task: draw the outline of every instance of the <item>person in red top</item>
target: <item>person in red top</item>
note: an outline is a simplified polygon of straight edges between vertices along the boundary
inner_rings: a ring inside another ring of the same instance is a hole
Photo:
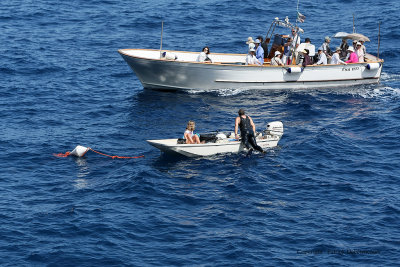
[[[358,63],[359,61],[358,62],[358,57],[356,53],[355,52],[353,47],[349,47],[348,50],[350,53],[349,60],[346,61],[346,63]]]

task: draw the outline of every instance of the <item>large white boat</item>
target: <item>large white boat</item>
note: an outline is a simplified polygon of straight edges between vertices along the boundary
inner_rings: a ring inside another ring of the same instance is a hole
[[[370,54],[365,55],[365,63],[353,63],[345,65],[309,65],[304,68],[297,65],[271,66],[269,62],[276,50],[283,52],[285,35],[274,34],[275,28],[280,27],[294,29],[299,33],[304,33],[304,30],[290,23],[288,19],[282,20],[275,17],[267,34],[269,41],[274,37],[267,60],[262,66],[245,65],[246,54],[213,53],[208,55],[213,63],[196,62],[199,52],[174,51],[168,50],[134,49],[122,49],[118,51],[140,80],[144,88],[172,90],[187,90],[194,89],[207,90],[230,89],[298,89],[338,87],[366,84],[378,83],[381,75],[383,60]],[[342,33],[346,36],[332,36],[336,38],[360,38],[361,35]]]
[[[218,132],[220,133],[206,134],[200,134],[200,139],[205,143],[197,144],[187,144],[181,139],[175,139],[147,140],[148,143],[166,153],[179,154],[189,157],[211,156],[212,155],[226,153],[238,153],[242,151],[246,151],[246,149],[240,140],[235,140],[232,132]],[[258,133],[256,138],[257,144],[264,149],[276,147],[283,134],[283,124],[279,120],[268,124],[266,129],[262,133]]]
[[[122,49],[118,51],[140,80],[144,88],[174,90],[185,90],[196,89],[207,90],[230,89],[298,89],[336,87],[378,83],[381,75],[383,61],[370,54],[366,55],[367,62],[361,63],[352,63],[345,65],[311,65],[303,68],[296,65],[274,66],[264,64],[263,66],[245,65],[245,54],[230,54],[214,53],[209,55],[213,63],[206,63],[196,62],[198,52],[166,51],[174,54],[177,58],[176,60],[160,59],[160,51],[147,49]]]

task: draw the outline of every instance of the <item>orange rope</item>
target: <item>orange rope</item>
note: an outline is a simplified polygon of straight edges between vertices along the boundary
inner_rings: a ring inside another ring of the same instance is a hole
[[[71,154],[70,153],[68,150],[66,153],[61,153],[55,154],[56,153],[52,154],[57,157],[67,157]]]
[[[114,156],[109,155],[96,151],[91,148],[88,149],[94,152],[104,156],[111,157],[113,159],[117,158],[118,159],[125,159],[140,158],[144,157],[144,155],[136,156],[132,157],[118,156],[114,155]]]

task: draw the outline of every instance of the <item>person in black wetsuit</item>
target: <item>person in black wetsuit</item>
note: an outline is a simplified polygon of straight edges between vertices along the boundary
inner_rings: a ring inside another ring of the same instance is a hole
[[[265,153],[263,149],[259,146],[257,145],[255,137],[255,126],[250,116],[245,115],[245,111],[241,108],[238,112],[239,116],[236,118],[235,123],[235,138],[238,139],[238,130],[240,127],[241,139],[241,140],[244,146],[251,151],[252,149],[253,148],[263,153]]]

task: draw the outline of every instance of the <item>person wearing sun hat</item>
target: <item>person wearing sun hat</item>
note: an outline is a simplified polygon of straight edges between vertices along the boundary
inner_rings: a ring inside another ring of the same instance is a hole
[[[349,60],[348,60],[344,63],[358,63],[358,57],[356,53],[355,52],[354,48],[351,45],[348,49],[349,54],[350,52]]]
[[[275,51],[274,57],[271,60],[271,65],[276,66],[282,66],[284,65],[280,57],[281,55],[282,54],[278,51]]]
[[[309,56],[309,52],[310,53],[308,49],[305,49],[301,51],[301,52],[303,56],[302,66],[305,67],[308,65],[312,65],[313,63],[311,57]]]
[[[254,41],[252,37],[248,37],[247,42],[246,40],[246,44],[248,44],[248,48],[250,51],[251,48],[255,48],[255,46]]]
[[[255,55],[255,50],[254,48],[250,48],[249,51],[248,55],[246,57],[246,65],[261,65],[261,64],[258,60]]]
[[[359,42],[357,42],[356,45],[356,51],[358,58],[358,62],[364,62],[364,56],[365,56],[364,52],[362,48],[362,44]]]
[[[340,59],[340,55],[341,49],[340,47],[337,47],[333,55],[332,54],[332,58],[330,64],[346,64],[345,62]]]

